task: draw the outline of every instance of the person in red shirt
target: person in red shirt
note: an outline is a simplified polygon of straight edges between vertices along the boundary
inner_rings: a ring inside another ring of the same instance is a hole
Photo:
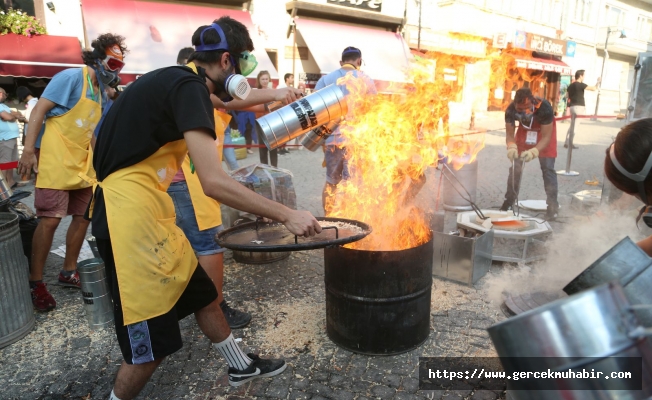
[[[504,203],[499,210],[506,211],[513,207],[520,188],[520,182],[524,162],[529,162],[536,158],[539,158],[547,200],[547,208],[546,219],[551,220],[557,217],[559,207],[558,200],[558,187],[557,176],[554,166],[557,153],[556,124],[552,107],[548,101],[534,96],[529,88],[521,88],[516,93],[513,101],[505,111],[507,154],[508,159],[514,163],[510,169]],[[516,129],[516,121],[520,122]]]

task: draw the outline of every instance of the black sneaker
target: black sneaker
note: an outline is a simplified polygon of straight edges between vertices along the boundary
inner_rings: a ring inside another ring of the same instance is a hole
[[[257,378],[272,377],[281,374],[286,369],[287,365],[283,359],[262,359],[258,356],[254,354],[247,354],[253,361],[247,369],[243,370],[237,370],[233,368],[229,368],[228,372],[230,385],[236,387]]]
[[[507,211],[511,209],[513,204],[513,201],[511,201],[505,200],[502,206],[500,207],[499,211]]]
[[[224,300],[220,305],[220,306],[225,317],[231,329],[236,329],[244,327],[252,320],[251,314],[233,309]]]

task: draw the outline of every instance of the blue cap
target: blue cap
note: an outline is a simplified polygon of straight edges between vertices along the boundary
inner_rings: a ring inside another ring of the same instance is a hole
[[[361,51],[357,48],[350,46],[346,48],[345,48],[343,52],[342,53],[342,59],[346,58],[344,57],[347,56],[356,55],[359,57],[361,57]]]

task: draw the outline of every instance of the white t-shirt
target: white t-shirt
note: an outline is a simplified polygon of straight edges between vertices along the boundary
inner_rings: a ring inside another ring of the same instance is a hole
[[[33,98],[29,100],[26,104],[25,109],[25,118],[29,120],[31,113],[31,112],[35,106],[38,101],[38,98],[33,97]]]
[[[279,88],[284,88],[288,86],[284,83],[286,82],[282,82],[277,86],[277,90]]]

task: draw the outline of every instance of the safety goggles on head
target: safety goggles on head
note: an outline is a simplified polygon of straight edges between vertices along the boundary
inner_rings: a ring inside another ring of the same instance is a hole
[[[112,56],[107,55],[103,61],[104,64],[106,68],[107,69],[111,71],[119,71],[124,67],[125,63],[121,60]]]
[[[237,64],[229,49],[224,32],[218,24],[212,23],[211,25],[203,30],[200,35],[200,45],[195,46],[195,51],[200,52],[224,50],[230,53],[230,58],[232,63],[236,69],[236,72],[245,76],[249,75],[254,71],[258,64],[255,56],[248,51],[245,51],[237,56],[238,61]],[[220,38],[220,42],[216,44],[205,44],[203,39],[205,32],[212,29],[214,29],[218,34]]]

